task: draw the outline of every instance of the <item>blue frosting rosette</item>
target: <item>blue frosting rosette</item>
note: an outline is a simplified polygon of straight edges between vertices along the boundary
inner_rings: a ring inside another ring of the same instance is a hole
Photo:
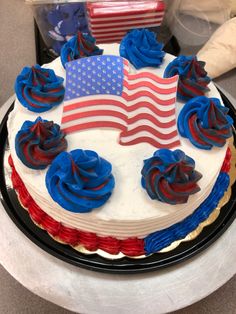
[[[133,64],[136,69],[139,69],[145,67],[158,67],[162,64],[165,53],[162,49],[163,49],[163,45],[157,41],[155,33],[150,31],[146,29],[136,29],[127,33],[127,34],[122,40],[120,44],[120,56],[121,56],[129,60]]]
[[[167,66],[164,73],[164,78],[168,78],[177,75],[179,75],[178,85],[177,96],[180,100],[185,101],[198,96],[204,95],[209,89],[207,86],[211,80],[207,75],[207,73],[204,68],[206,62],[198,61],[196,56],[187,56],[181,55],[176,58],[171,62]]]
[[[17,134],[15,140],[15,148],[17,155],[24,165],[32,169],[45,169],[52,161],[56,156],[67,148],[67,142],[65,138],[65,134],[60,130],[60,126],[52,121],[43,120],[40,116],[34,121],[25,121],[20,129]]]
[[[54,107],[58,105],[62,102],[64,98],[65,90],[63,84],[64,79],[57,76],[53,70],[43,68],[38,65],[31,67],[25,67],[17,78],[15,84],[15,90],[17,97],[21,104],[29,110],[38,113],[47,111]]]
[[[77,149],[70,152],[63,152],[54,159],[46,175],[46,185],[49,193],[55,202],[62,206],[65,209],[72,212],[83,213],[89,212],[93,209],[104,205],[111,195],[115,182],[113,175],[111,174],[112,168],[111,164],[103,158],[99,157],[97,153],[93,151]]]
[[[61,50],[61,61],[64,67],[67,62],[75,60],[84,57],[86,57],[98,55],[102,55],[103,51],[103,50],[96,46],[96,42],[95,38],[90,35],[86,33],[78,32],[78,34],[74,36],[66,43],[64,45]]]
[[[198,148],[208,150],[214,146],[219,147],[225,146],[226,140],[232,136],[232,128],[233,120],[228,114],[229,109],[223,106],[218,98],[209,98],[205,96],[200,96],[192,99],[187,102],[182,109],[178,117],[178,129],[181,136],[189,139],[192,144]]]
[[[165,203],[174,205],[179,204],[186,203],[190,195],[197,193],[200,189],[196,182],[203,176],[195,170],[195,163],[193,159],[186,155],[183,151],[179,150],[172,151],[168,149],[161,149],[156,151],[152,157],[144,161],[144,165],[141,172],[142,176],[142,185],[146,190],[151,199],[155,199]]]

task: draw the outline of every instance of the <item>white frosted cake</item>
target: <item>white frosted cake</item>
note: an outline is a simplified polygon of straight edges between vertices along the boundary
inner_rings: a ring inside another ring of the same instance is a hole
[[[151,157],[158,148],[146,142],[130,145],[122,145],[118,142],[120,130],[112,128],[95,128],[77,131],[66,135],[68,145],[66,150],[69,152],[76,149],[89,150],[95,151],[98,155],[111,163],[112,171],[115,181],[115,186],[110,197],[103,205],[88,212],[74,212],[63,207],[53,199],[48,190],[46,183],[46,177],[49,166],[44,169],[31,169],[24,164],[17,153],[15,144],[17,133],[26,120],[34,122],[39,115],[43,120],[52,121],[61,126],[64,102],[45,112],[33,112],[24,107],[19,99],[16,99],[13,111],[10,113],[8,123],[9,141],[13,171],[17,178],[15,187],[18,192],[20,200],[30,213],[34,210],[38,210],[39,216],[32,214],[32,219],[57,239],[71,245],[76,248],[82,246],[91,251],[101,249],[112,254],[123,253],[130,256],[142,255],[155,252],[165,247],[194,229],[202,221],[194,218],[193,214],[200,210],[204,212],[202,204],[209,203],[211,197],[215,200],[220,199],[227,187],[227,183],[222,183],[222,191],[220,195],[212,196],[212,192],[221,173],[228,146],[227,140],[223,147],[213,147],[207,150],[196,147],[187,139],[177,133],[176,138],[181,143],[170,150],[180,150],[195,161],[195,168],[202,176],[198,183],[199,191],[189,196],[185,203],[173,205],[150,197],[141,183],[141,171],[145,160]],[[135,74],[147,72],[163,78],[166,67],[174,60],[173,56],[166,54],[162,64],[158,67],[146,67],[138,70],[130,64],[129,71]],[[66,86],[66,71],[62,64],[61,59],[57,59],[43,68],[54,70],[55,74],[64,79],[64,86]],[[103,56],[119,56],[119,46],[114,44],[100,46],[103,50]],[[208,97],[221,99],[219,94],[213,83],[208,83],[209,90],[204,94]],[[185,102],[176,100],[176,122]],[[23,185],[28,196],[23,200],[19,187]],[[154,241],[151,237],[160,235],[155,245],[150,244]],[[145,111],[149,113],[149,109],[138,108],[136,114]],[[160,232],[167,231],[168,241]],[[185,220],[192,216],[191,223]],[[160,144],[165,144],[165,140],[160,140]],[[192,225],[192,227],[186,227],[186,223]],[[214,203],[210,211],[216,207]],[[134,83],[139,83],[138,77]],[[163,99],[169,96],[163,94]],[[174,229],[179,230],[180,236]],[[33,208],[29,209],[33,201]],[[68,231],[68,237],[64,235]]]

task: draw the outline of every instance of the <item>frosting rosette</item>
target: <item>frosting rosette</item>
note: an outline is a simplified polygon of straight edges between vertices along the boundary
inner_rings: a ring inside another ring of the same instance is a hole
[[[206,72],[204,68],[206,62],[198,61],[196,56],[185,56],[181,55],[173,60],[173,61],[169,63],[165,70],[164,74],[164,78],[168,78],[177,75],[179,75],[178,87],[177,96],[180,100],[186,101],[194,97],[201,96],[205,94],[209,89],[207,86],[211,81]]]
[[[151,199],[156,199],[162,202],[174,205],[179,204],[186,203],[190,195],[197,193],[200,189],[196,182],[201,179],[202,175],[199,172],[195,170],[195,163],[193,159],[186,155],[183,151],[179,150],[172,151],[168,149],[161,149],[156,151],[152,157],[144,161],[144,165],[141,172],[142,176],[142,185],[146,190]]]
[[[64,44],[61,50],[61,61],[64,67],[67,62],[75,60],[84,57],[86,57],[98,55],[102,55],[103,51],[103,50],[96,46],[96,42],[95,38],[90,35],[86,33],[78,32],[78,34],[77,34],[71,38],[68,42]]]
[[[15,139],[15,147],[17,155],[24,165],[32,169],[45,169],[52,161],[56,156],[67,148],[67,142],[65,138],[65,134],[60,130],[60,126],[56,124],[51,121],[43,120],[39,116],[34,122],[30,121],[25,121],[22,126],[18,132]]]
[[[162,64],[165,53],[162,49],[163,49],[163,44],[159,43],[156,38],[155,33],[150,31],[146,29],[136,29],[127,33],[127,34],[122,40],[120,44],[120,56],[121,56],[129,60],[133,64],[136,69],[139,69],[145,67],[157,67]]]
[[[63,84],[64,79],[60,77],[56,76],[55,72],[50,69],[41,68],[39,65],[36,65],[32,67],[25,67],[17,78],[15,84],[15,91],[18,99],[24,107],[31,111],[39,113],[47,111],[54,107],[58,105],[62,102],[64,98],[65,90]]]
[[[225,145],[227,139],[232,136],[232,128],[233,120],[228,114],[229,109],[223,106],[218,98],[209,98],[204,96],[200,96],[190,100],[185,104],[180,113],[178,117],[178,129],[181,136],[188,138],[193,145],[199,148],[209,150],[214,146],[221,147]]]
[[[46,185],[49,193],[54,201],[61,205],[65,209],[72,212],[84,213],[89,212],[93,209],[102,206],[110,197],[115,184],[114,178],[111,172],[112,171],[112,167],[110,163],[104,159],[98,156],[96,152],[88,150],[77,149],[70,152],[63,152],[54,159],[46,175]]]

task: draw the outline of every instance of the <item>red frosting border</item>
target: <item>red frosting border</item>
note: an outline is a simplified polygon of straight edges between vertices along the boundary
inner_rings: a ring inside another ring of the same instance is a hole
[[[115,255],[121,253],[128,256],[139,256],[145,254],[144,247],[144,240],[136,238],[129,238],[122,240],[117,239],[113,237],[104,237],[98,236],[94,233],[87,232],[64,226],[63,224],[58,222],[51,217],[42,210],[35,202],[27,190],[23,182],[15,169],[13,161],[10,155],[8,161],[12,169],[11,179],[14,189],[18,192],[18,197],[23,207],[27,209],[30,216],[33,221],[38,225],[45,230],[54,238],[66,244],[70,245],[74,247],[80,245],[90,251],[95,251],[100,249],[110,254]]]
[[[117,239],[113,237],[104,237],[98,236],[94,233],[83,231],[77,229],[64,226],[62,223],[56,221],[41,209],[35,202],[27,190],[15,168],[11,155],[10,154],[8,161],[12,169],[11,180],[12,180],[13,188],[17,191],[19,200],[25,209],[27,209],[30,216],[34,223],[38,225],[46,231],[54,238],[59,241],[74,247],[81,245],[90,252],[100,249],[110,254],[115,255],[120,253],[120,252],[127,256],[138,256],[145,255],[144,244],[144,239],[134,238],[129,238],[122,240]],[[221,170],[221,172],[229,172],[230,168],[231,152],[228,147],[226,154]]]

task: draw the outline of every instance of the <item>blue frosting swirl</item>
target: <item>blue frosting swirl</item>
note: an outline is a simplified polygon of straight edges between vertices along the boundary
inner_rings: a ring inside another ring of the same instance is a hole
[[[102,55],[103,51],[103,50],[96,46],[96,42],[95,38],[90,35],[86,33],[84,33],[78,32],[78,34],[72,37],[68,42],[64,44],[61,50],[61,61],[64,67],[66,63],[83,57],[86,57],[98,55]]]
[[[134,66],[137,69],[150,66],[151,67],[157,67],[162,64],[165,53],[162,49],[163,49],[163,45],[157,41],[155,33],[150,31],[146,29],[135,29],[129,32],[122,40],[120,44],[120,56],[121,56],[129,60]]]
[[[229,109],[221,105],[220,99],[214,98],[209,98],[204,96],[200,96],[194,98],[186,103],[182,109],[178,117],[178,128],[180,135],[184,137],[189,139],[193,145],[201,149],[209,150],[214,146],[221,147],[225,145],[227,139],[232,136],[232,128],[233,120],[228,114]]]
[[[114,178],[111,173],[112,167],[110,163],[104,159],[98,156],[98,155],[95,151],[77,149],[70,152],[63,152],[54,159],[46,175],[46,185],[49,193],[53,199],[55,201],[68,211],[82,213],[89,212],[93,209],[102,206],[110,197],[115,184]]]
[[[65,134],[60,130],[60,126],[56,124],[51,121],[43,120],[40,116],[33,122],[28,120],[24,122],[21,128],[18,132],[15,139],[15,147],[16,153],[19,158],[23,164],[32,169],[45,169],[52,161],[56,156],[67,148],[67,142],[65,138]]]
[[[209,89],[207,86],[211,80],[207,75],[207,73],[204,68],[206,62],[198,61],[196,56],[187,56],[181,55],[176,58],[171,62],[167,66],[164,73],[164,78],[168,78],[177,75],[179,75],[178,85],[177,96],[180,100],[186,101],[194,97],[200,96],[205,94]]]
[[[162,202],[168,203],[173,205],[178,204],[186,203],[190,195],[197,193],[200,189],[196,182],[203,176],[195,170],[195,163],[193,159],[186,155],[183,151],[179,150],[172,151],[168,149],[161,149],[156,151],[152,157],[144,161],[144,165],[142,171],[142,185],[146,190],[151,199],[156,199]]]
[[[198,227],[201,222],[205,221],[217,206],[220,200],[223,196],[229,185],[230,179],[228,173],[221,172],[216,181],[211,193],[203,203],[195,210],[193,214],[189,216],[182,221],[173,225],[170,227],[160,231],[155,232],[147,236],[144,241],[145,243],[145,249],[146,255],[157,252],[168,246],[175,241],[185,238],[189,233],[193,231]]]
[[[49,110],[53,107],[58,105],[62,102],[64,98],[65,90],[63,84],[64,79],[55,75],[54,70],[42,68],[38,65],[31,67],[25,67],[17,78],[15,84],[15,91],[18,99],[24,107],[31,111],[39,113],[44,112]]]

